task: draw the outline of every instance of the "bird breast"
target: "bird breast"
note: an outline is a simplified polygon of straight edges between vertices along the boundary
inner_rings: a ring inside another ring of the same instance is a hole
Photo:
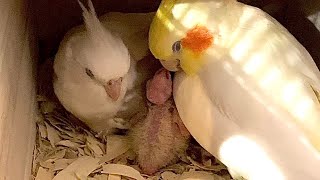
[[[106,119],[114,116],[119,109],[122,103],[123,98],[126,90],[122,90],[118,101],[115,102],[111,100],[106,93],[103,87],[93,83],[80,84],[76,83],[67,83],[62,79],[57,81],[54,85],[55,92],[58,97],[65,108],[70,112],[79,118],[84,121],[91,121],[94,119]]]

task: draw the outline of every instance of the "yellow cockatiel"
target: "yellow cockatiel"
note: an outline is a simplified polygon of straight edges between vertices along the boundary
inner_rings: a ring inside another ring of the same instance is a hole
[[[151,25],[149,33],[149,47],[154,56],[159,59],[164,67],[172,71],[177,71],[174,82],[174,98],[181,118],[190,132],[201,145],[227,165],[234,176],[257,180],[299,180],[303,179],[314,180],[320,179],[319,166],[320,168],[320,106],[318,96],[320,88],[320,73],[312,58],[306,50],[286,29],[270,16],[259,9],[245,5],[234,0],[162,0],[161,4]]]

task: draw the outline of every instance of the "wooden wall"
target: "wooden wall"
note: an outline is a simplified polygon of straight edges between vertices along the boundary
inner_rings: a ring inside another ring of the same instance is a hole
[[[19,0],[0,0],[0,14],[1,18],[0,23],[0,180],[15,180],[30,179],[32,156],[35,140],[35,121],[36,117],[35,86],[35,66],[37,49],[36,49],[31,16],[27,16],[29,7],[27,1]]]

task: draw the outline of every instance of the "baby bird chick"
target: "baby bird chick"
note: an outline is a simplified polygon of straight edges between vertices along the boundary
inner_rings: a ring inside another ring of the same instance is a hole
[[[148,108],[148,112],[145,118],[139,122],[132,128],[131,133],[133,148],[137,155],[137,161],[144,174],[150,175],[155,173],[160,169],[168,165],[176,163],[179,159],[179,157],[184,155],[187,148],[190,136],[189,132],[185,127],[180,118],[172,98],[172,82],[170,72],[164,69],[161,69],[156,72],[153,78],[147,82],[147,97],[150,102]]]

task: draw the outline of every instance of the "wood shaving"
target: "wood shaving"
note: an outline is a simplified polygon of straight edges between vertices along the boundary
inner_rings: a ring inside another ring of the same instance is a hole
[[[121,176],[117,175],[110,174],[109,176],[108,174],[108,180],[121,180],[122,179]]]
[[[58,160],[54,162],[53,171],[63,170],[64,169],[76,160],[77,159],[58,159]]]
[[[231,179],[226,167],[203,149],[200,145],[191,143],[187,157],[182,158],[178,163],[164,168],[152,176],[148,176],[140,173],[140,169],[136,161],[136,154],[132,152],[130,139],[124,135],[108,135],[105,140],[97,138],[97,134],[91,131],[71,114],[64,110],[60,104],[49,99],[51,98],[38,95],[37,99],[39,104],[41,114],[37,120],[37,133],[36,146],[34,150],[34,154],[32,170],[33,180],[60,180],[64,179],[73,180],[130,180],[135,179],[140,180],[144,179],[151,180],[172,180],[195,179],[215,179],[213,180]]]
[[[140,174],[138,171],[133,168],[129,166],[118,164],[105,164],[107,165],[103,165],[103,169],[102,173],[114,175],[119,175],[129,177],[138,180],[145,180]]]
[[[61,140],[58,134],[58,133],[52,126],[45,122],[47,128],[48,138],[52,146],[55,147],[55,144]]]
[[[41,137],[43,138],[47,138],[48,135],[47,130],[45,126],[41,124],[38,124],[38,130],[39,132]]]
[[[96,138],[89,136],[87,138],[86,144],[88,148],[89,149],[94,153],[96,157],[102,157],[102,156],[104,153],[104,145],[99,142],[98,141]],[[103,148],[103,149],[101,148],[102,146]]]
[[[198,171],[190,170],[192,171],[185,172],[177,179],[182,180],[224,180],[224,178],[218,176],[212,173],[207,172],[203,171]]]
[[[66,153],[66,149],[54,149],[54,150],[50,152],[44,156],[43,160],[47,162],[52,162],[58,159],[60,159],[64,157]]]
[[[75,150],[79,149],[77,148],[81,146],[78,144],[78,143],[70,141],[71,140],[61,140],[63,141],[59,141],[59,142],[55,144],[58,146],[60,146],[58,145],[68,147]]]
[[[93,178],[88,178],[88,180],[108,180],[108,177],[110,177],[106,174],[99,174],[95,175]]]
[[[35,180],[52,180],[54,176],[54,175],[53,171],[40,167],[38,170],[37,174],[35,178]]]
[[[107,137],[107,146],[106,155],[102,157],[100,163],[107,162],[114,159],[115,158],[123,154],[129,150],[130,148],[130,146],[127,138],[122,136],[116,135],[111,135]]]
[[[65,158],[70,159],[74,159],[78,157],[78,152],[75,150],[67,149],[65,156]]]
[[[221,164],[214,166],[207,166],[203,164],[201,164],[192,159],[193,158],[187,157],[194,166],[200,169],[206,170],[209,171],[215,171],[217,172],[222,170],[225,169],[225,168],[226,167]]]
[[[82,156],[84,157],[80,157],[75,161],[68,166],[63,170],[56,175],[53,179],[54,180],[64,180],[69,179],[67,180],[87,179],[88,175],[93,171],[100,166],[98,162],[99,162],[99,159],[87,156]]]

